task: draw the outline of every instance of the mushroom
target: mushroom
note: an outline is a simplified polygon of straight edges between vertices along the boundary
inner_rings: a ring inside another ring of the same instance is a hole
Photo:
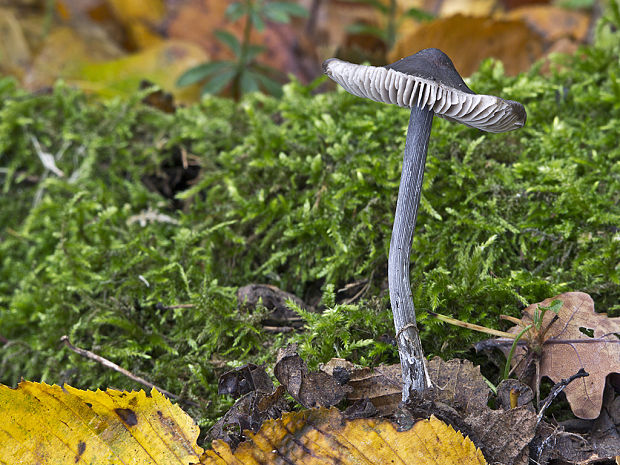
[[[486,95],[479,95],[470,90],[458,73],[449,57],[438,49],[429,48],[384,67],[359,65],[333,58],[326,60],[323,64],[323,72],[350,93],[379,102],[396,104],[411,110],[404,152],[404,158],[388,260],[388,285],[403,375],[403,401],[407,403],[413,391],[421,391],[431,386],[426,366],[417,326],[409,279],[410,253],[421,192],[427,149],[434,115],[485,131],[498,133],[521,128],[526,122],[526,111],[520,103]]]

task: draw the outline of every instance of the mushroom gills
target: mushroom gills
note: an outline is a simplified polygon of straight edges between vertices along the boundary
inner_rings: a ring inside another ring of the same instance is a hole
[[[325,61],[324,72],[347,91],[357,96],[383,103],[390,103],[409,109],[415,106],[432,110],[439,117],[468,126],[490,132],[504,132],[522,127],[525,122],[525,112],[513,107],[514,103],[494,96],[471,93],[447,85],[440,82],[413,75],[406,74],[391,68],[357,65],[334,58]]]

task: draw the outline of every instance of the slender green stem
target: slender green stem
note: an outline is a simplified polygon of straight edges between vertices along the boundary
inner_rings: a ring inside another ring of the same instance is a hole
[[[248,63],[246,63],[248,54],[252,29],[252,21],[250,13],[254,6],[254,0],[245,0],[245,4],[246,14],[241,45],[241,52],[238,58],[236,73],[234,79],[233,91],[234,95],[233,96],[235,100],[239,99],[242,93],[241,88],[241,81],[240,83],[241,76]]]
[[[514,339],[511,349],[509,353],[505,367],[504,374],[504,379],[508,379],[510,372],[510,368],[512,359],[517,346],[520,339],[529,329],[534,326],[531,324],[521,330]]]

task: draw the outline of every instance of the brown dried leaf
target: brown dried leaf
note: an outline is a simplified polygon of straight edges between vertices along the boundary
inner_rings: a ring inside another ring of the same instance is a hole
[[[257,433],[265,421],[271,419],[279,418],[284,411],[288,410],[288,404],[283,397],[285,390],[283,386],[279,386],[273,393],[268,393],[260,391],[253,391],[241,397],[235,403],[229,410],[211,429],[208,433],[209,438],[213,440],[217,439],[222,440],[234,448],[245,439],[245,430]]]
[[[514,75],[526,69],[543,54],[543,39],[522,20],[505,20],[486,17],[474,17],[458,14],[450,17],[441,18],[422,25],[410,33],[402,36],[389,55],[390,62],[412,54],[423,48],[435,47],[440,49],[450,56],[459,72],[464,76],[468,76],[478,69],[481,61],[488,57],[494,57],[502,61],[507,74]],[[468,47],[462,47],[465,42]]]
[[[523,19],[530,27],[536,31],[546,40],[550,42],[554,42],[562,38],[569,38],[579,42],[583,42],[586,38],[591,19],[589,15],[583,11],[571,10],[551,5],[529,5],[510,11],[506,16],[507,19]]]
[[[444,361],[438,357],[434,357],[428,364],[429,375],[433,383],[434,400],[440,401],[448,404],[459,411],[467,414],[479,411],[487,407],[490,390],[480,372],[480,367],[467,360],[455,359]]]
[[[320,369],[345,383],[353,389],[347,396],[348,400],[356,402],[366,399],[370,400],[380,415],[388,415],[394,412],[402,398],[402,374],[400,364],[388,365],[383,365],[373,368],[355,368],[351,363],[341,359],[332,359]],[[343,376],[343,372],[347,372],[347,376]]]
[[[259,391],[265,393],[271,393],[273,390],[273,383],[263,367],[252,364],[246,364],[241,367],[226,372],[220,376],[218,384],[218,394],[223,395],[232,395],[235,399],[252,391]]]
[[[166,6],[164,0],[106,0],[119,21],[126,23],[138,20],[156,24],[164,19],[166,11]]]
[[[435,357],[426,364],[434,387],[432,391],[426,394],[427,400],[443,402],[466,414],[479,410],[486,407],[490,391],[480,373],[480,368],[473,365],[470,361],[457,359],[443,361],[440,357]],[[381,365],[373,369],[369,368],[356,368],[349,362],[339,359],[333,359],[322,367],[322,370],[340,380],[339,370],[346,370],[348,374],[348,380],[344,380],[353,390],[346,398],[354,402],[364,399],[369,399],[381,415],[388,415],[395,411],[402,398],[402,373],[400,364],[388,365]]]
[[[439,7],[439,15],[437,16],[444,17],[451,16],[459,13],[462,14],[472,16],[488,16],[492,14],[497,7],[497,3],[496,0],[444,0]]]
[[[489,462],[507,465],[516,464],[526,464],[528,455],[527,448],[535,434],[537,418],[535,413],[530,411],[525,407],[519,407],[507,410],[491,410],[486,407],[479,412],[473,413],[464,419],[466,423],[476,434],[477,438],[483,445],[482,449]]]
[[[579,463],[580,465],[609,463],[616,459],[617,464],[620,456],[620,395],[616,395],[616,389],[620,384],[616,384],[614,378],[620,382],[620,375],[616,374],[610,376],[610,382],[606,384],[601,414],[595,421],[571,419],[574,421],[565,421],[560,423],[560,429],[543,421],[537,429],[535,439],[529,447],[537,453],[533,459],[539,463],[549,463],[551,459],[556,463]]]
[[[218,0],[184,0],[178,2],[165,25],[167,37],[191,42],[200,45],[213,60],[235,60],[232,52],[219,41],[214,34],[218,30],[226,30],[242,41],[244,32],[245,20],[230,22],[225,13],[230,2]],[[321,72],[318,58],[310,56],[314,51],[310,42],[305,40],[306,32],[302,19],[293,18],[290,24],[268,23],[262,32],[253,27],[250,36],[250,43],[263,46],[267,49],[256,59],[261,63],[279,70],[285,75],[290,72],[305,80],[314,78]]]
[[[303,309],[307,308],[306,304],[294,294],[284,291],[273,285],[261,284],[250,284],[237,289],[237,297],[239,308],[245,311],[251,311],[260,303],[270,311],[269,315],[263,320],[262,324],[280,326],[287,325],[295,327],[301,327],[303,323],[302,318],[294,311],[287,306],[287,301],[291,301]]]
[[[555,320],[555,314],[549,310],[544,314],[541,329],[548,328],[544,337],[540,362],[540,378],[546,376],[556,383],[573,375],[582,367],[589,373],[588,377],[580,378],[569,384],[564,391],[573,412],[579,418],[592,419],[597,418],[601,410],[605,380],[607,374],[620,372],[620,342],[618,338],[620,331],[620,318],[608,318],[606,314],[595,312],[593,299],[587,294],[580,292],[569,292],[529,306],[524,311],[522,321],[524,325],[532,324],[534,313],[539,306],[549,306],[553,300],[560,300],[564,303]],[[519,364],[526,355],[524,347],[518,347],[513,358],[513,365]],[[515,326],[508,331],[515,333],[521,330],[522,326]],[[587,330],[592,332],[592,337],[586,334]]]
[[[75,30],[64,26],[52,28],[34,59],[24,78],[23,84],[30,90],[36,90],[53,85],[54,81],[60,77],[65,78],[73,76],[78,73],[82,64],[91,60],[98,62],[104,60],[117,58],[122,55],[121,51],[111,40],[97,39],[92,36],[86,36]]]
[[[326,407],[335,405],[341,401],[351,389],[349,386],[343,386],[333,377],[323,372],[317,372],[309,373],[306,364],[297,353],[297,345],[294,344],[278,351],[277,361],[274,368],[274,374],[279,381],[293,398],[305,407],[310,408],[318,406]]]
[[[613,458],[620,455],[620,394],[617,396],[612,383],[608,383],[605,388],[603,399],[603,404],[600,416],[594,422],[590,436],[594,451],[598,457]],[[619,377],[620,375],[612,375]]]

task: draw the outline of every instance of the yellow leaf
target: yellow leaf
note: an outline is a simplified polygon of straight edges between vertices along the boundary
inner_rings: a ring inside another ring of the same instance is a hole
[[[403,464],[481,465],[486,463],[482,454],[469,439],[433,416],[429,419],[419,421],[408,431],[398,432],[393,422],[377,419],[360,419],[347,421],[338,410],[322,408],[284,414],[282,419],[266,421],[257,434],[248,433],[249,440],[239,445],[234,454],[227,444],[221,441],[214,441],[212,450],[206,451],[201,460],[201,464],[244,464],[281,463],[310,465],[327,463],[352,464]]]
[[[128,95],[136,91],[139,87],[140,82],[145,79],[158,85],[173,94],[178,101],[183,102],[194,101],[198,95],[198,88],[194,86],[183,88],[176,87],[176,81],[180,75],[188,69],[206,61],[208,57],[199,47],[191,43],[175,40],[167,40],[156,45],[137,53],[115,60],[103,62],[84,62],[80,69],[64,77],[68,83],[79,85],[83,89],[92,91],[105,96]]]
[[[106,0],[119,20],[124,23],[128,23],[137,20],[149,22],[154,24],[163,20],[165,16],[166,10],[165,3],[161,0]]]
[[[120,464],[160,464],[170,465],[195,463],[203,450],[195,443],[200,431],[190,417],[156,390],[152,390],[149,398],[144,392],[100,391],[83,391],[67,386],[48,385],[44,383],[21,382],[16,390],[0,384],[0,410],[4,414],[0,426],[0,464]]]

